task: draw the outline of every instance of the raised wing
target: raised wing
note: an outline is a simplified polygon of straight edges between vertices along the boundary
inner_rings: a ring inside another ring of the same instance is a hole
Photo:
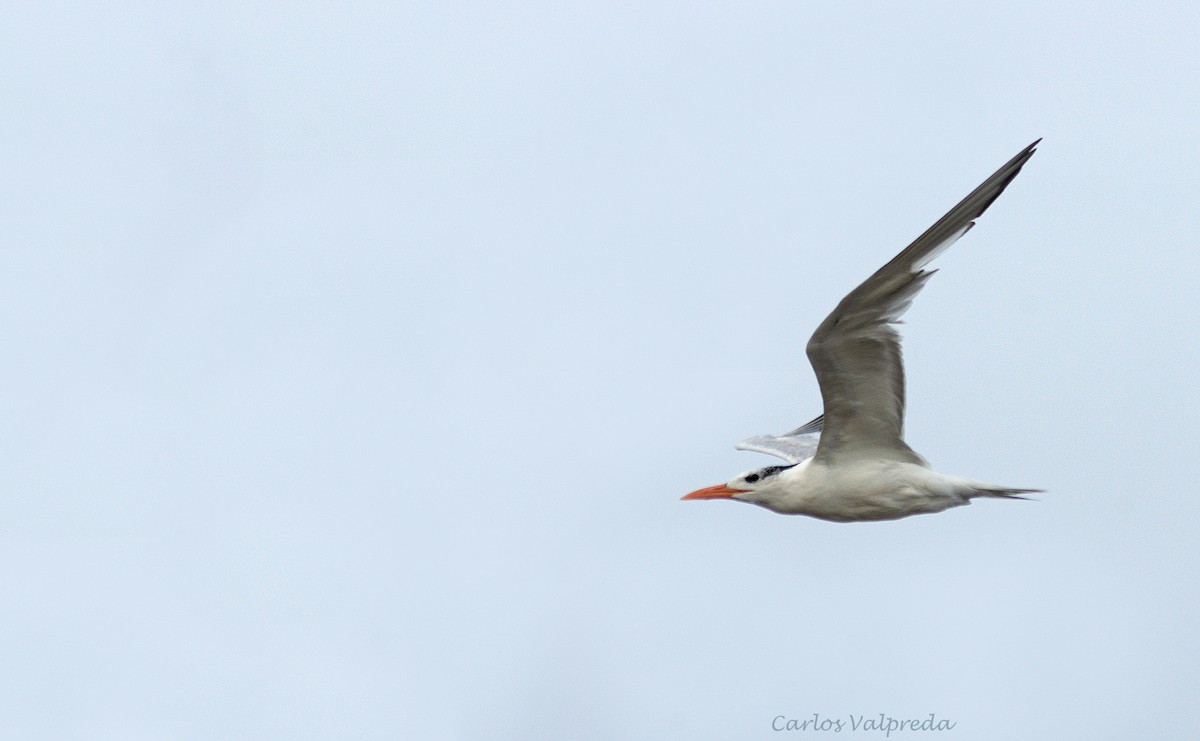
[[[905,393],[900,337],[894,327],[934,271],[923,270],[926,265],[974,226],[974,222],[1007,187],[1034,152],[1040,138],[1015,156],[888,263],[848,294],[814,332],[806,351],[817,377],[824,403],[824,429],[815,455],[818,460],[873,456],[926,464],[903,440]]]
[[[812,457],[817,449],[820,436],[823,426],[824,414],[783,436],[762,435],[751,437],[737,444],[736,449],[773,455],[791,464],[795,464]]]

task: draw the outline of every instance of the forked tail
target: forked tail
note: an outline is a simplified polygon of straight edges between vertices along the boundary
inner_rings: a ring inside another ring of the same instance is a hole
[[[1045,493],[1043,489],[1013,488],[996,486],[981,484],[973,484],[972,488],[976,497],[987,497],[1009,499],[1017,499],[1028,500],[1030,497],[1022,496],[1024,494],[1037,493]]]

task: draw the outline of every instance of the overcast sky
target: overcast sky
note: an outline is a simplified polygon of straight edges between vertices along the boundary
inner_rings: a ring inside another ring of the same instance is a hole
[[[954,730],[892,733],[891,739],[1189,738],[1199,733],[1200,503],[1196,483],[1200,163],[1200,12],[1195,3],[560,3],[19,3],[0,11],[2,450],[0,537],[0,737],[30,739],[872,739],[884,734],[849,728],[852,716],[948,720]],[[731,447],[746,436],[789,429],[820,413],[820,395],[802,348],[840,298],[1036,137],[1043,146],[971,233],[937,261],[940,271],[905,318],[909,443],[938,469],[1005,485],[1047,488],[1037,502],[992,501],[897,522],[838,525],[727,502],[679,502],[680,495],[773,460]],[[771,725],[814,717],[847,723],[842,732],[774,731]]]

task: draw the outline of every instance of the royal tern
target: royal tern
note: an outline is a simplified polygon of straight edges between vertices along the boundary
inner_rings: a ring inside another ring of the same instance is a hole
[[[894,326],[935,271],[924,267],[974,226],[974,222],[1014,179],[1034,152],[1040,138],[1011,159],[899,254],[848,294],[818,327],[807,344],[807,352],[821,391],[825,413],[807,424],[782,436],[755,436],[739,444],[737,448],[771,454],[788,463],[748,471],[727,482],[688,493],[683,499],[728,499],[755,504],[781,514],[800,514],[837,522],[896,519],[920,513],[932,513],[968,503],[975,497],[1022,499],[1021,494],[1042,490],[1003,487],[936,472],[903,441],[905,386],[899,335]]]

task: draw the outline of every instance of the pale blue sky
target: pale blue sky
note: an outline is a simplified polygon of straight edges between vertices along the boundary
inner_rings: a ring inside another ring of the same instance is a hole
[[[0,525],[0,737],[34,739],[869,739],[878,735],[774,733],[773,717],[877,715],[950,718],[956,730],[900,738],[962,739],[1186,738],[1200,731],[1193,708],[1200,672],[1196,483],[1200,163],[1200,12],[1193,3],[1114,4],[368,3],[23,4],[0,11],[3,265],[0,271],[3,485]],[[792,428],[819,412],[819,395],[802,347],[837,301],[1012,155],[1041,135],[1043,147],[970,235],[937,261],[941,271],[906,316],[910,443],[942,471],[1050,491],[1037,503],[992,502],[887,524],[836,525],[728,503],[678,502],[680,495],[770,460],[731,448],[742,437]]]

